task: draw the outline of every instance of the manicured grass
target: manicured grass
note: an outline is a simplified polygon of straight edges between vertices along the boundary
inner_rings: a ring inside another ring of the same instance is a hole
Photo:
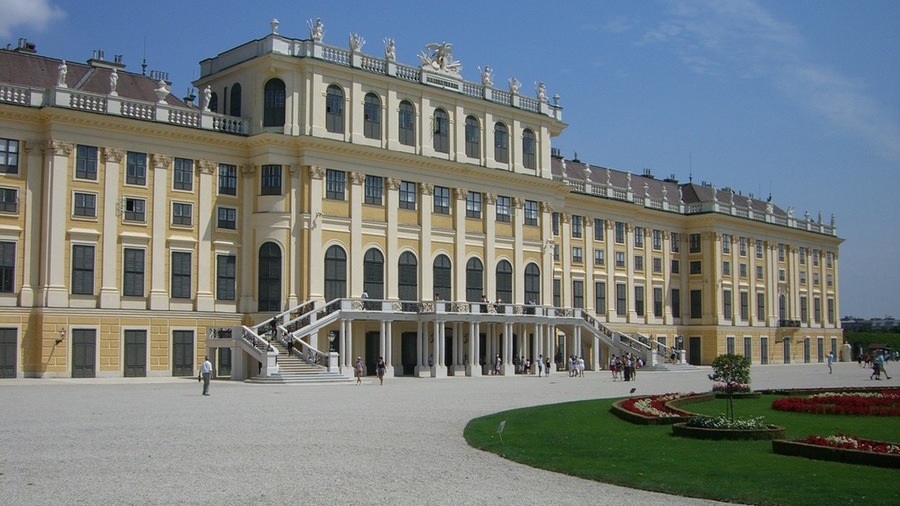
[[[833,504],[900,505],[900,490],[893,486],[898,477],[897,470],[774,455],[770,441],[704,441],[672,436],[671,427],[635,425],[617,418],[608,411],[615,398],[541,406],[498,413],[470,421],[463,434],[470,445],[527,465],[608,483],[678,495],[752,504],[804,505],[819,506]],[[829,435],[839,431],[870,439],[896,441],[900,438],[900,418],[802,414],[771,410],[771,402],[778,396],[764,396],[759,399],[734,400],[737,417],[765,416],[766,422],[786,426],[788,439],[800,438],[810,434]],[[725,400],[683,405],[687,411],[714,415],[725,412]],[[497,433],[498,425],[505,420],[502,445]]]

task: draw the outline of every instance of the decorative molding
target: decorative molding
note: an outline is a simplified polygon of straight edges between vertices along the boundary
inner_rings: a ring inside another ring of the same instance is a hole
[[[433,195],[434,187],[435,185],[432,183],[420,183],[420,191],[422,195]]]
[[[310,165],[309,170],[310,176],[314,179],[322,180],[325,176],[325,169],[319,166]]]
[[[456,199],[459,200],[466,200],[468,192],[468,191],[462,188],[454,188],[454,194]]]
[[[198,160],[197,164],[199,172],[202,174],[210,175],[214,174],[217,166],[215,162],[208,160]]]
[[[241,165],[238,169],[243,177],[250,177],[255,175],[256,171],[256,165]]]
[[[542,213],[551,213],[555,210],[553,204],[545,202],[541,202],[540,204]]]
[[[105,147],[102,150],[102,158],[103,162],[108,163],[121,163],[125,156],[125,151],[117,148]]]
[[[356,185],[362,185],[364,182],[366,177],[363,173],[356,171],[352,171],[349,175],[351,184]]]
[[[497,195],[492,193],[486,193],[485,192],[484,197],[485,204],[490,205],[495,205],[496,203]]]
[[[401,181],[399,178],[389,177],[385,179],[385,182],[388,190],[393,191],[398,191]]]
[[[524,199],[520,197],[513,197],[512,202],[512,207],[516,209],[519,209],[523,208],[524,204]]]
[[[173,157],[168,155],[158,154],[153,154],[152,156],[154,168],[161,169],[165,169],[173,162]]]
[[[568,213],[561,213],[560,215],[560,219],[562,223],[569,224],[571,221],[571,215]]]
[[[68,157],[75,148],[75,143],[52,140],[49,140],[41,146],[43,150],[57,156],[63,156]]]

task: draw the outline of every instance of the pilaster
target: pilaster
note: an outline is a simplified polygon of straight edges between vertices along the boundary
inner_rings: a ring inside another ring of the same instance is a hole
[[[42,146],[45,154],[43,198],[42,213],[44,217],[44,227],[42,231],[42,243],[47,247],[41,248],[41,264],[42,276],[39,297],[42,304],[47,307],[63,307],[67,305],[68,295],[66,285],[65,262],[56,256],[66,254],[60,249],[71,247],[66,243],[67,194],[69,171],[69,157],[75,148],[75,144],[51,140]]]
[[[152,158],[154,183],[153,184],[151,228],[153,240],[151,244],[151,262],[153,266],[151,272],[150,309],[156,310],[168,309],[169,299],[168,284],[166,278],[167,272],[162,266],[170,264],[166,259],[167,255],[166,231],[169,219],[167,194],[169,187],[169,167],[173,160],[171,156],[153,153]]]
[[[102,163],[104,164],[103,213],[101,218],[103,242],[101,259],[101,286],[99,296],[99,303],[101,308],[119,309],[121,305],[120,291],[117,284],[116,275],[122,264],[122,252],[118,251],[118,241],[109,239],[118,237],[118,215],[121,211],[121,204],[119,200],[119,183],[122,165],[125,154],[123,150],[108,147],[102,149]]]
[[[206,160],[201,160],[197,162],[199,172],[197,222],[199,239],[197,248],[198,262],[196,305],[197,311],[212,311],[215,307],[215,301],[212,290],[212,271],[215,267],[215,259],[212,253],[212,242],[213,220],[217,219],[217,214],[213,208],[214,178],[216,163]]]

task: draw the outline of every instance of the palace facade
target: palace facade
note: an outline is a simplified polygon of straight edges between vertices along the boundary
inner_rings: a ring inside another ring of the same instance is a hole
[[[480,83],[463,80],[449,44],[429,45],[416,66],[396,62],[394,41],[386,41],[384,55],[362,53],[363,39],[352,34],[348,49],[324,43],[321,24],[311,23],[308,40],[281,36],[273,19],[271,33],[201,62],[200,97],[175,98],[162,76],[127,72],[119,57],[106,61],[100,53],[82,64],[41,56],[27,43],[0,52],[0,377],[195,376],[205,354],[213,355],[221,375],[238,379],[279,374],[279,343],[290,341],[306,361],[346,371],[360,355],[372,371],[378,355],[387,358],[389,375],[481,375],[494,370],[512,375],[515,357],[583,355],[590,369],[604,368],[610,354],[637,353],[651,364],[672,356],[693,364],[708,364],[721,353],[745,354],[756,364],[820,361],[843,344],[838,311],[838,238],[834,224],[725,188],[623,172],[563,158],[551,143],[565,129],[558,97],[549,97],[542,83],[530,97],[513,77],[508,87],[496,86],[490,69],[483,69]]]

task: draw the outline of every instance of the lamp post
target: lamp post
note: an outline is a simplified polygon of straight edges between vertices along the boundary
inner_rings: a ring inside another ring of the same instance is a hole
[[[334,346],[333,344],[335,339],[337,335],[335,331],[333,330],[328,332],[327,336],[329,341],[329,351],[332,352],[334,351]]]

